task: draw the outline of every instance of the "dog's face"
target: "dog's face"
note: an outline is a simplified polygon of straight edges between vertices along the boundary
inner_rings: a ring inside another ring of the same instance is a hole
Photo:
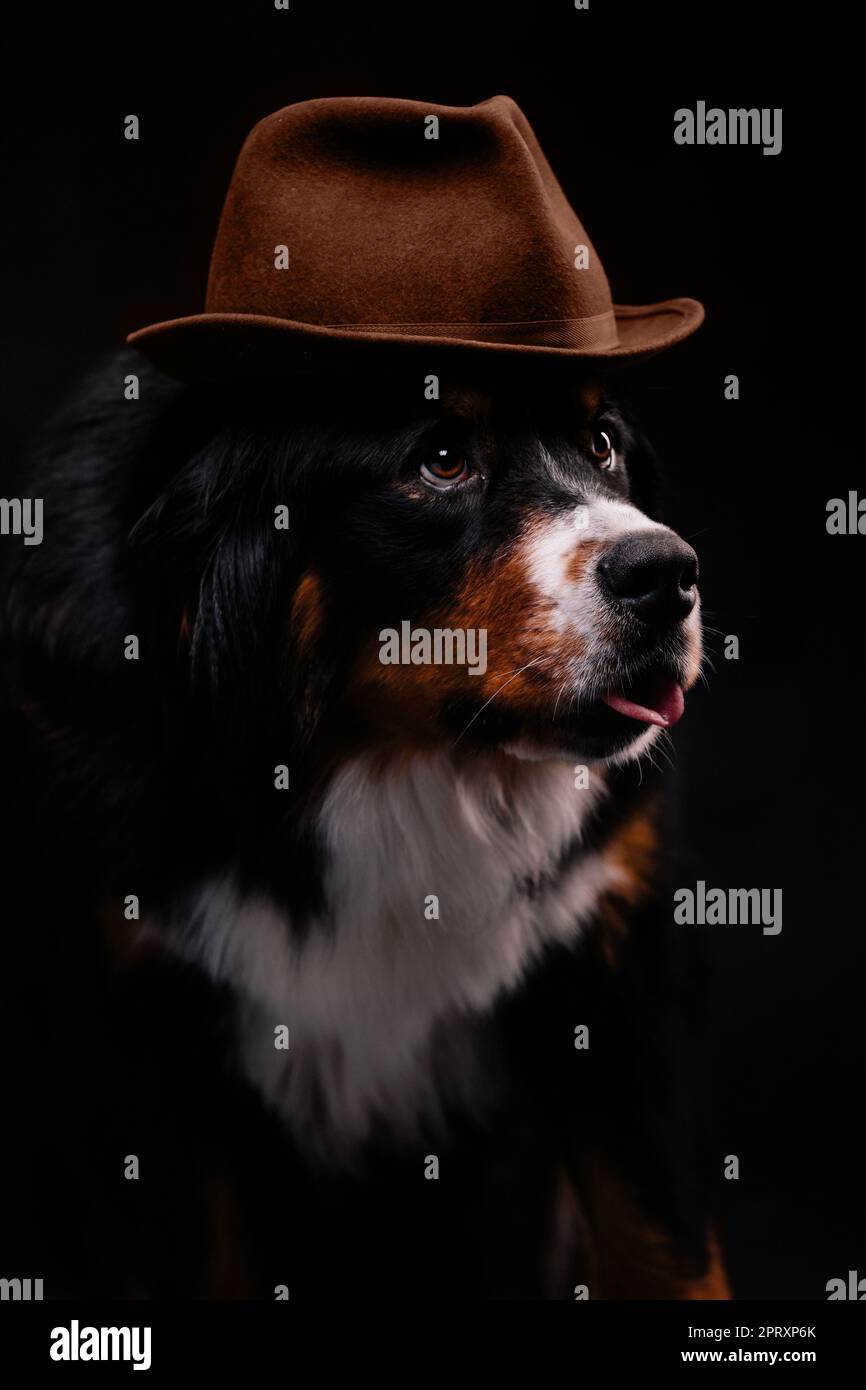
[[[638,507],[647,494],[646,460],[637,436],[599,383],[526,385],[442,380],[438,405],[396,429],[384,418],[373,443],[368,432],[341,446],[346,468],[329,505],[329,523],[307,561],[293,603],[292,623],[309,657],[337,622],[347,655],[338,704],[340,717],[378,743],[411,747],[500,748],[517,757],[611,759],[638,754],[682,713],[682,691],[696,681],[701,658],[696,556],[688,545]]]
[[[615,760],[636,756],[678,718],[701,661],[696,555],[686,543],[651,517],[653,468],[648,447],[599,382],[523,374],[478,379],[441,377],[436,401],[425,400],[423,375],[351,384],[340,378],[246,399],[152,509],[145,530],[173,542],[185,574],[184,627],[203,686],[243,684],[231,715],[260,724],[261,742],[273,749],[290,723],[296,728],[290,759],[306,752],[320,769],[355,751],[501,750],[517,758]],[[274,509],[289,507],[289,530],[274,530]]]

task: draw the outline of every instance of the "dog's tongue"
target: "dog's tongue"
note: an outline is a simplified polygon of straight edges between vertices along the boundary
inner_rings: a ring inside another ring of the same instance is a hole
[[[648,703],[640,703],[635,700],[613,692],[609,692],[602,696],[604,702],[619,713],[638,721],[663,727],[670,727],[678,722],[684,711],[684,695],[682,687],[676,680],[664,678],[656,682],[651,691],[641,692]]]

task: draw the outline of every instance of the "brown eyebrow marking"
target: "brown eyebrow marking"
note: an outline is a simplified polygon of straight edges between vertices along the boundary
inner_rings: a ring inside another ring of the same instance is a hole
[[[484,385],[454,378],[443,382],[440,391],[440,406],[443,413],[468,424],[479,425],[487,423],[498,407],[504,407],[507,412],[512,409],[517,398],[536,409],[545,407],[555,414],[576,415],[587,424],[597,416],[605,401],[604,385],[599,379],[589,378],[569,384],[536,382],[528,384],[506,380],[495,386],[488,383]]]
[[[443,385],[440,394],[440,402],[444,412],[459,419],[472,423],[480,423],[488,417],[492,408],[492,398],[489,392],[478,387],[458,382],[449,382]]]
[[[575,408],[588,420],[594,419],[600,409],[604,399],[603,389],[601,383],[591,381],[579,384],[574,395]]]

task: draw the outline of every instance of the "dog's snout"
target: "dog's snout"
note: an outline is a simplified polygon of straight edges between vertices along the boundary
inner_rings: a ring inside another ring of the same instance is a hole
[[[660,625],[682,620],[690,613],[697,599],[698,561],[694,550],[673,532],[640,532],[623,537],[606,551],[598,565],[599,580],[609,596],[644,622]]]

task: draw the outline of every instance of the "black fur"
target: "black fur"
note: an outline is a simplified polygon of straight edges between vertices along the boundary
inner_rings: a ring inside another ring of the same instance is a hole
[[[382,1134],[355,1177],[324,1173],[308,1163],[233,1070],[227,998],[190,969],[158,954],[131,972],[114,970],[97,927],[107,905],[130,892],[168,912],[201,877],[232,858],[247,884],[286,903],[299,930],[321,901],[321,854],[306,807],[335,740],[347,672],[360,642],[381,626],[424,612],[432,595],[447,596],[468,558],[493,552],[528,505],[553,512],[562,504],[530,460],[534,425],[514,383],[514,418],[494,497],[481,509],[466,495],[421,515],[392,486],[442,426],[398,379],[308,378],[231,388],[180,388],[125,353],[104,366],[46,434],[28,492],[46,499],[44,544],[15,551],[4,585],[2,763],[8,771],[3,882],[6,944],[4,1110],[11,1122],[3,1152],[3,1271],[46,1278],[46,1295],[206,1297],[216,1292],[268,1298],[284,1283],[296,1298],[568,1297],[581,1276],[579,1253],[552,1279],[548,1204],[559,1169],[579,1180],[586,1154],[601,1151],[694,1272],[704,1263],[710,1201],[705,1169],[699,1044],[703,981],[670,928],[671,885],[659,881],[634,917],[614,968],[596,935],[550,955],[518,995],[440,1046],[471,1057],[490,1081],[486,1116],[455,1115],[430,1140],[450,1181],[420,1182],[418,1152],[402,1153]],[[326,585],[325,632],[313,662],[292,641],[291,607],[300,577],[313,560]],[[626,767],[589,835],[600,844],[631,809],[659,797],[657,773]],[[648,512],[658,507],[653,459],[645,440],[611,403],[629,465],[629,493]],[[580,460],[566,422],[544,413],[537,429],[551,448]],[[233,1214],[215,1234],[216,1186],[232,1193]],[[591,1025],[592,1053],[577,1053],[569,1043],[577,1022]],[[122,400],[121,379],[133,369],[142,377],[140,402]],[[143,1180],[123,1181],[125,1154],[141,1155]],[[292,768],[291,792],[273,791],[273,766]],[[464,726],[468,709],[442,708],[443,729]],[[128,633],[140,636],[142,660],[120,659]],[[493,715],[472,731],[481,746],[498,731]],[[273,510],[289,505],[291,530],[274,529]],[[352,709],[352,737],[364,739],[363,711]]]

